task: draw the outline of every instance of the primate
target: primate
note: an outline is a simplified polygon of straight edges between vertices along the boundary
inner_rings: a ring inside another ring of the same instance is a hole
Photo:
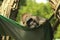
[[[45,39],[44,40],[53,40],[53,30],[51,25],[47,19],[37,16],[34,16],[30,14],[26,13],[22,15],[22,21],[21,21],[23,25],[24,26],[25,26],[31,29],[37,29],[39,28],[44,29],[43,30],[44,34],[45,38],[44,36]],[[39,31],[40,33],[40,29],[39,29]],[[41,39],[42,40],[43,40],[43,38]],[[48,38],[47,39],[47,37],[48,37]]]
[[[23,26],[27,26],[29,28],[35,28],[36,26],[36,28],[43,24],[43,23],[47,21],[45,20],[47,19],[36,16],[33,16],[30,14],[26,13],[22,15],[22,22]]]

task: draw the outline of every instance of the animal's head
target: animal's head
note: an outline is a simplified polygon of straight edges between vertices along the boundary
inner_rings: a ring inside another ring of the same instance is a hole
[[[29,14],[26,13],[22,15],[22,20],[23,24],[29,28],[34,28],[38,26],[38,23],[36,19],[37,19],[36,16],[31,16],[33,15]]]

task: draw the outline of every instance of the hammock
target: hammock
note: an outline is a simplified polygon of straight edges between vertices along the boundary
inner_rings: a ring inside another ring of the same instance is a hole
[[[4,17],[0,15],[0,35],[8,35],[14,38],[16,39],[14,40],[51,40],[52,36],[51,38],[52,33],[51,29],[52,30],[51,26],[49,22],[47,22],[40,27],[40,28],[32,30],[33,29],[29,29],[22,26],[16,22],[10,19]],[[47,25],[46,26],[46,24],[47,24]]]

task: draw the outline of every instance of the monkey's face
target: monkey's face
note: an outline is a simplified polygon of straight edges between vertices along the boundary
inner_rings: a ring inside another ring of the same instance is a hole
[[[38,27],[38,24],[35,19],[34,21],[31,17],[26,23],[28,28],[34,28]]]
[[[32,16],[31,14],[25,14],[23,15],[22,16],[22,22],[25,27],[31,28],[35,28],[39,26],[39,23],[36,21],[39,21],[35,19],[37,19],[36,16]]]

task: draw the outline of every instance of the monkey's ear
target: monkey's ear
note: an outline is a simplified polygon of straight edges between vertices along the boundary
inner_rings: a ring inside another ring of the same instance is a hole
[[[25,24],[25,22],[22,23]]]
[[[22,26],[27,26],[26,23],[27,22],[22,22]]]

